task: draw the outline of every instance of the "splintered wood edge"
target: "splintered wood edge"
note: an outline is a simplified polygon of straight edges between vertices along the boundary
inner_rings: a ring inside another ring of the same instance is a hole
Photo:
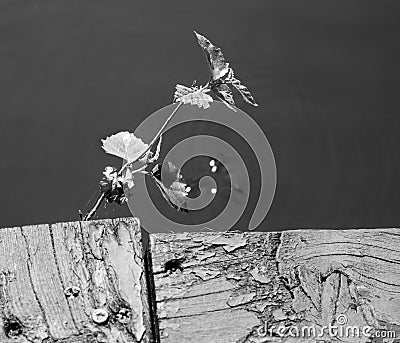
[[[112,342],[117,341],[146,343],[151,341],[151,320],[149,312],[147,286],[144,268],[141,231],[139,220],[134,217],[114,220],[102,220],[29,226],[0,229],[0,342],[43,342],[47,343],[56,342],[70,343],[77,342]]]
[[[302,335],[300,330],[309,327],[322,336],[318,339],[333,340],[324,326],[335,325],[341,329],[342,340],[354,343],[371,341],[370,333],[386,335],[385,342],[399,342],[400,334],[400,229],[361,229],[357,230],[304,230],[264,233],[184,233],[151,235],[151,250],[161,343],[190,342],[202,343],[251,342],[315,342],[315,337]],[[352,328],[358,328],[358,337],[347,337],[342,335],[353,335]],[[382,342],[381,338],[376,338],[372,342]]]

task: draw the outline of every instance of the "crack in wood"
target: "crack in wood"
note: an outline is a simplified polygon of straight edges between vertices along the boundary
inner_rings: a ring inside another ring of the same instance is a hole
[[[28,258],[27,257],[26,264],[28,272],[28,277],[30,284],[30,286],[34,295],[36,301],[39,307],[46,330],[46,333],[50,339],[54,339],[53,338],[50,332],[50,329],[47,317],[46,312],[38,296],[38,292],[36,288],[32,279],[32,273],[31,268],[32,262],[31,258],[30,247],[26,236],[24,232],[24,230],[21,226],[20,231],[25,243],[26,250]]]
[[[375,249],[379,249],[386,250],[391,252],[398,253],[400,254],[400,250],[394,249],[387,247],[378,246],[373,244],[369,244],[364,242],[357,242],[357,245]],[[331,242],[322,242],[319,244],[324,245],[338,245],[338,244],[342,246],[347,245],[351,246],[354,245],[354,242],[348,241],[335,241]]]
[[[10,313],[5,317],[7,285],[0,274],[0,343],[11,343],[5,333],[19,333],[20,343],[53,343],[104,342],[148,343],[152,342],[148,309],[145,304],[152,295],[148,295],[143,270],[143,258],[139,223],[137,219],[129,219],[123,220],[106,220],[83,223],[78,222],[54,224],[50,227],[43,225],[0,230],[0,253],[9,261],[0,260],[0,267],[4,272],[4,265],[10,265],[10,271],[15,272],[15,281],[12,286]],[[110,319],[105,325],[96,325],[92,320],[92,312],[99,307],[107,311]],[[63,291],[68,287],[79,287],[80,291],[76,296],[67,298]],[[21,334],[16,324],[19,320],[23,329]],[[20,293],[21,287],[27,288],[28,292]],[[13,250],[20,245],[24,249]],[[34,306],[32,310],[28,307],[30,303]],[[26,277],[27,282],[21,282]]]
[[[364,278],[373,280],[377,282],[391,286],[398,287],[400,287],[400,283],[398,284],[393,283],[389,282],[383,281],[380,279],[378,279],[368,275],[366,275],[357,270],[355,270],[353,271],[357,273]],[[400,290],[398,291],[391,290],[390,292],[396,293],[400,293]],[[378,286],[374,285],[372,286],[379,288]],[[381,288],[379,289],[385,290],[387,290],[383,288]],[[373,285],[371,284],[370,284],[371,286]]]
[[[56,267],[57,272],[63,289],[65,289],[65,286],[62,277],[58,260],[56,257],[56,253],[52,228],[50,225],[49,228],[48,226],[51,244],[51,245],[53,252],[54,259]],[[76,329],[79,333],[79,330],[77,324],[73,315],[73,313],[70,302],[68,301],[67,300],[67,305],[71,314],[71,318],[74,326],[75,331]]]
[[[397,265],[400,264],[400,260],[391,260],[383,258],[377,256],[373,256],[364,254],[344,253],[331,253],[327,254],[321,254],[318,256],[323,257],[342,256],[356,257],[359,258],[367,258],[379,260],[386,263],[397,264]],[[304,261],[305,260],[315,259],[315,257],[303,257]]]
[[[143,255],[144,271],[144,275],[147,286],[147,296],[149,307],[149,318],[152,335],[152,339],[154,343],[160,343],[160,338],[158,322],[157,309],[155,289],[153,270],[151,253],[149,241],[149,234],[143,229],[141,230],[142,242]]]
[[[185,239],[179,240],[178,235],[155,234],[152,246],[154,264],[160,266],[171,257],[185,252],[186,262],[183,271],[177,271],[168,275],[154,274],[158,308],[162,310],[163,316],[159,318],[161,327],[168,335],[161,335],[161,343],[181,341],[190,342],[267,342],[255,334],[257,326],[264,323],[283,325],[288,331],[294,324],[300,327],[309,324],[321,329],[325,326],[337,324],[337,320],[340,315],[346,315],[350,325],[373,325],[375,329],[381,328],[376,319],[378,315],[375,306],[380,303],[379,296],[388,297],[387,290],[370,300],[351,294],[351,288],[359,289],[368,280],[356,273],[365,274],[373,278],[370,282],[377,282],[372,289],[377,291],[379,286],[378,279],[390,283],[395,291],[398,286],[393,277],[397,272],[397,250],[385,240],[384,232],[364,231],[371,239],[363,245],[354,231],[328,231],[301,230],[279,233],[242,233],[248,244],[231,254],[218,247],[211,247],[205,244],[201,247],[198,243],[212,241],[212,233],[194,233],[180,234]],[[234,310],[254,313],[258,320],[249,325],[247,333],[242,335],[237,324],[227,323],[223,317],[233,315],[225,309],[227,297],[233,296],[238,297],[242,294],[250,294],[255,291],[256,296],[254,300],[238,303]],[[197,268],[207,268],[222,276],[211,280],[195,278]],[[221,328],[212,335],[207,333],[204,318],[207,315],[220,323],[216,327]],[[253,270],[261,271],[262,280],[272,280],[264,284],[254,279]],[[278,335],[265,338],[281,342],[293,342]],[[207,251],[206,263],[198,257],[196,251]],[[226,329],[237,333],[236,338],[226,338]],[[224,279],[236,285],[234,289],[224,290],[226,286]],[[384,276],[382,269],[383,264],[391,273],[389,279]],[[195,324],[195,329],[184,326],[189,322]],[[190,333],[195,331],[197,335],[195,341]],[[356,342],[366,342],[365,337]],[[274,304],[262,306],[265,302]],[[376,269],[377,275],[371,274]],[[265,294],[261,301],[260,294]]]

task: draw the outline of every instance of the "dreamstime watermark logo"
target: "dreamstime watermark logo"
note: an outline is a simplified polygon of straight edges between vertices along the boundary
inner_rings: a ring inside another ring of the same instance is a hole
[[[185,139],[182,139],[166,153],[162,150],[162,155],[165,155],[165,162],[170,161],[180,169],[187,161],[199,156],[207,156],[221,162],[228,172],[232,188],[237,187],[240,191],[240,202],[233,198],[232,192],[222,211],[212,218],[200,223],[187,225],[170,219],[160,211],[154,203],[147,188],[144,175],[135,176],[135,191],[128,196],[128,205],[132,213],[141,217],[141,226],[150,232],[183,231],[200,231],[207,227],[216,231],[226,231],[232,228],[246,210],[252,185],[249,170],[245,162],[245,156],[241,156],[235,147],[219,137],[203,134],[194,134]],[[248,229],[253,230],[261,223],[267,214],[272,203],[276,186],[276,168],[275,161],[271,147],[263,131],[252,117],[238,108],[236,113],[220,102],[215,100],[207,110],[200,109],[196,106],[182,105],[167,126],[166,132],[180,124],[198,121],[204,121],[224,126],[240,137],[251,149],[256,159],[260,177],[260,187],[251,191],[259,194],[257,203],[252,213]],[[149,116],[136,128],[134,135],[146,141],[150,141],[177,105],[172,104],[155,112]],[[212,206],[212,202],[216,194],[215,182],[210,176],[206,175],[199,181],[200,195],[195,198],[190,198],[188,204],[189,211],[201,210],[208,206]],[[178,128],[175,128],[178,136],[187,137],[186,132],[180,132]],[[255,168],[254,163],[251,168]]]
[[[380,330],[375,330],[372,326],[364,325],[366,326],[349,325],[346,315],[341,314],[336,317],[335,325],[331,324],[325,326],[309,325],[305,325],[300,327],[296,326],[274,325],[265,325],[257,328],[257,333],[258,337],[274,337],[278,336],[284,338],[312,338],[316,339],[326,337],[341,339],[362,338],[364,337],[369,338],[396,338],[396,331]]]

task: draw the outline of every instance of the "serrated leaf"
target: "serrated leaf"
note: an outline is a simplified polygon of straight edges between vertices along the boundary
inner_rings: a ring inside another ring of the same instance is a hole
[[[205,37],[201,35],[194,31],[197,38],[199,44],[205,53],[208,61],[212,76],[212,79],[215,80],[219,79],[227,73],[229,69],[229,63],[225,59],[222,53],[221,49],[215,46]]]
[[[102,148],[108,153],[122,158],[128,162],[132,162],[144,153],[149,146],[139,138],[137,138],[134,134],[127,131],[123,131],[106,138],[102,140]]]
[[[236,79],[233,74],[233,69],[229,67],[229,63],[225,59],[220,48],[215,46],[205,37],[195,32],[199,44],[205,53],[208,60],[212,76],[211,88],[216,96],[228,106],[229,108],[234,109],[235,104],[234,103],[232,92],[226,84],[231,84],[242,96],[244,100],[254,106],[258,106],[250,92],[246,86],[242,84],[240,80]],[[225,84],[225,86],[221,85]]]
[[[175,89],[174,98],[174,102],[177,102],[178,99],[190,93],[192,89],[191,87],[187,87],[183,85],[177,84],[175,87],[176,91]]]

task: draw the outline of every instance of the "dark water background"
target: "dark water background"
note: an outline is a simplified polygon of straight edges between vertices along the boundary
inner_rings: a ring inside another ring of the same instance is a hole
[[[194,38],[193,28],[204,34],[221,47],[239,76],[250,89],[260,106],[252,109],[241,102],[237,103],[262,126],[274,151],[278,172],[278,181],[275,200],[263,225],[264,229],[278,229],[308,227],[371,227],[400,226],[400,160],[399,61],[400,5],[399,1],[285,1],[147,1],[35,1],[1,0],[0,5],[0,173],[1,182],[0,227],[79,219],[77,214],[97,189],[97,182],[105,164],[116,161],[106,156],[100,147],[100,139],[121,130],[133,130],[147,115],[171,103],[174,85],[178,83],[189,84],[195,79],[204,84],[208,77],[207,64]],[[130,216],[127,207],[109,206],[100,212],[99,217]]]

